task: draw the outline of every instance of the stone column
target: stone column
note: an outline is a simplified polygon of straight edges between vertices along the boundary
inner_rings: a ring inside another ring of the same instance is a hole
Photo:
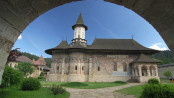
[[[11,49],[14,43],[17,39],[21,32],[22,31],[20,31],[16,28],[10,24],[7,23],[7,22],[0,18],[0,83],[1,85],[1,81],[5,66],[5,65],[7,61],[7,59],[9,55]]]
[[[92,58],[89,58],[89,63],[88,61],[89,65],[89,75],[88,82],[92,82],[92,74],[93,76],[92,67]]]
[[[148,66],[147,68],[147,76],[152,76],[150,74],[150,70]]]
[[[135,69],[136,68],[132,67],[132,76],[135,76]]]
[[[142,70],[140,65],[138,68],[139,72],[139,76],[142,76]]]

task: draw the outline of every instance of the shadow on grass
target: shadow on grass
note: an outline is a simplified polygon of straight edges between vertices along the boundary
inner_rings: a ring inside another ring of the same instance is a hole
[[[67,83],[61,84],[61,86],[68,87],[73,87],[84,86],[88,86],[88,84],[79,82],[69,82],[71,83]]]
[[[127,82],[120,81],[116,81],[112,83],[123,84],[127,84]]]

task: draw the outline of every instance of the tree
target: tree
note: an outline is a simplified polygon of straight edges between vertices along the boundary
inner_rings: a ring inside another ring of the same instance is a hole
[[[2,88],[5,87],[10,87],[16,85],[18,85],[22,82],[23,74],[19,71],[12,68],[7,65],[6,66],[4,70],[4,72],[2,78],[2,82],[1,86]]]
[[[169,70],[166,71],[162,74],[167,77],[169,79],[172,75],[171,71]]]
[[[32,74],[34,71],[33,65],[29,63],[23,62],[19,62],[17,67],[16,68],[22,72],[23,72],[25,77],[27,77],[27,76]]]

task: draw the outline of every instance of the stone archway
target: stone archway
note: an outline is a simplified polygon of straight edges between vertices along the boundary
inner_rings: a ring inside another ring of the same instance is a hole
[[[141,72],[142,76],[148,76],[147,68],[148,70],[147,66],[143,66],[142,69],[141,67],[142,73]]]
[[[6,60],[13,45],[22,31],[35,19],[42,14],[47,11],[53,8],[61,5],[64,4],[75,1],[84,1],[82,0],[41,0],[43,1],[37,0],[0,0],[0,63],[0,82],[1,84],[1,79],[6,61]],[[174,40],[173,42],[174,35],[173,31],[174,31],[174,2],[173,0],[103,0],[105,1],[121,5],[126,7],[127,8],[132,10],[139,15],[145,19],[157,30],[171,50],[174,51]]]

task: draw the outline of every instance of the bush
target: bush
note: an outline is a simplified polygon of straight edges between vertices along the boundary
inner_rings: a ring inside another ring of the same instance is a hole
[[[20,71],[16,70],[15,69],[10,67],[7,65],[6,64],[2,78],[2,81],[1,88],[14,86],[15,85],[16,86],[21,84],[23,77],[22,73]]]
[[[37,78],[41,81],[46,80],[44,76],[44,74],[45,73],[41,72],[39,77]]]
[[[53,85],[51,89],[51,91],[52,91],[54,95],[60,94],[64,94],[62,93],[66,92],[66,88],[65,90],[62,86],[59,85],[55,86],[57,85]]]
[[[120,81],[116,81],[112,83],[124,84],[128,84],[126,82]]]
[[[140,98],[174,98],[174,90],[172,90],[169,86],[165,85],[157,84],[146,84],[144,87],[144,89]]]
[[[155,78],[151,78],[153,79],[149,79],[148,82],[150,84],[159,84],[159,80]]]
[[[44,75],[43,71],[42,73],[41,71],[40,76],[43,77]]]
[[[166,71],[162,74],[169,79],[172,75],[171,71],[169,70]]]
[[[29,79],[24,79],[23,83],[22,84],[22,90],[26,91],[27,90],[38,90],[41,86],[40,82],[39,81],[39,80],[32,78],[27,78]]]

